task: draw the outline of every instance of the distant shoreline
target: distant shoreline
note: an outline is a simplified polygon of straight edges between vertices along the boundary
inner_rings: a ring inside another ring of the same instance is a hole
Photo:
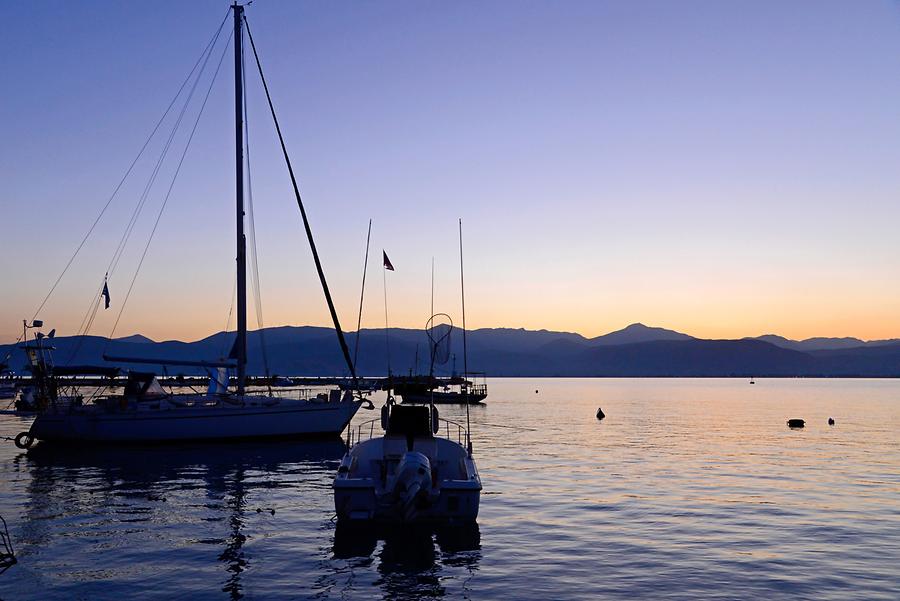
[[[622,330],[589,340],[574,333],[508,329],[480,329],[467,331],[467,354],[457,333],[451,341],[449,361],[434,368],[437,376],[463,371],[465,363],[469,372],[486,372],[490,377],[607,378],[868,378],[889,379],[900,378],[900,341],[891,340],[862,342],[856,339],[812,339],[793,341],[773,336],[732,340],[707,340],[664,329],[634,324]],[[221,361],[233,344],[234,332],[221,332],[195,342],[166,341],[158,342],[135,336],[112,340],[97,336],[69,337],[55,336],[53,357],[57,365],[106,366],[150,371],[170,375],[207,375],[203,368],[174,367],[180,361]],[[314,374],[334,378],[348,372],[332,328],[283,326],[248,332],[248,374]],[[395,328],[362,330],[356,372],[363,374],[384,374],[389,370],[399,375],[428,373],[428,340],[423,331]],[[21,348],[0,345],[0,360],[9,353],[9,369],[21,373],[27,360]],[[104,355],[145,359],[143,369],[139,364],[104,361]],[[347,343],[355,347],[357,332],[346,334]],[[160,365],[168,361],[173,365],[166,370]]]

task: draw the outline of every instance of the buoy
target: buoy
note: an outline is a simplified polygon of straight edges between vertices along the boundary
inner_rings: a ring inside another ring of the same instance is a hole
[[[27,449],[31,447],[34,441],[34,437],[28,432],[21,432],[14,438],[14,443],[18,448],[23,449]]]
[[[605,415],[601,408],[598,408],[596,415],[597,419],[600,420],[604,419],[605,417]]]
[[[801,419],[789,419],[786,424],[791,428],[803,428],[805,425],[805,420]]]
[[[536,394],[538,394],[538,390],[536,388],[535,393]]]
[[[835,420],[833,418],[829,417],[828,421],[828,425],[834,426],[833,425],[835,424]]]

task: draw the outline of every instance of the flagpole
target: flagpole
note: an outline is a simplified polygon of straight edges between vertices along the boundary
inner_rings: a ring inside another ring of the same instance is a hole
[[[385,318],[385,332],[386,348],[388,372],[388,377],[392,376],[391,375],[390,347],[389,344],[388,322],[388,305],[387,298],[386,275],[387,270],[386,266],[383,266],[383,282],[384,296]]]

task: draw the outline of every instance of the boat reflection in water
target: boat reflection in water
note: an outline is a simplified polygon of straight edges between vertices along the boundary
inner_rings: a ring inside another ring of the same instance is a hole
[[[335,471],[345,447],[341,440],[309,442],[263,442],[238,445],[211,444],[82,448],[38,445],[19,458],[20,468],[30,472],[22,546],[68,546],[75,557],[96,551],[78,536],[102,523],[102,545],[95,564],[118,565],[125,557],[102,557],[106,549],[127,543],[128,553],[135,553],[138,561],[129,561],[128,570],[159,560],[157,569],[187,549],[221,549],[216,558],[226,570],[225,577],[211,575],[199,590],[208,593],[209,580],[215,578],[228,598],[239,599],[244,595],[242,576],[252,560],[244,548],[248,538],[266,537],[267,517],[275,520],[272,489],[289,489],[291,497],[276,508],[281,511],[294,511],[301,502],[306,508],[317,501],[309,498],[310,478],[326,480]],[[184,581],[154,583],[156,594],[164,594],[168,585],[184,593]],[[322,510],[328,507],[328,494],[322,494]],[[88,545],[88,549],[77,549],[79,544]],[[70,525],[60,530],[61,521]]]
[[[400,528],[387,525],[378,526],[346,522],[338,522],[335,529],[333,552],[334,559],[351,561],[363,559],[368,562],[375,555],[378,559],[377,571],[381,577],[377,582],[383,589],[384,598],[424,598],[441,597],[446,593],[441,578],[442,566],[463,568],[474,574],[481,559],[481,535],[477,522],[449,525],[409,525]],[[377,551],[379,541],[383,541],[381,548]]]

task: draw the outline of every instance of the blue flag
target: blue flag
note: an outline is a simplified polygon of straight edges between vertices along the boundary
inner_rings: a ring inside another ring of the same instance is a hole
[[[102,294],[105,300],[105,309],[108,309],[110,305],[110,295],[106,281],[104,283]]]

